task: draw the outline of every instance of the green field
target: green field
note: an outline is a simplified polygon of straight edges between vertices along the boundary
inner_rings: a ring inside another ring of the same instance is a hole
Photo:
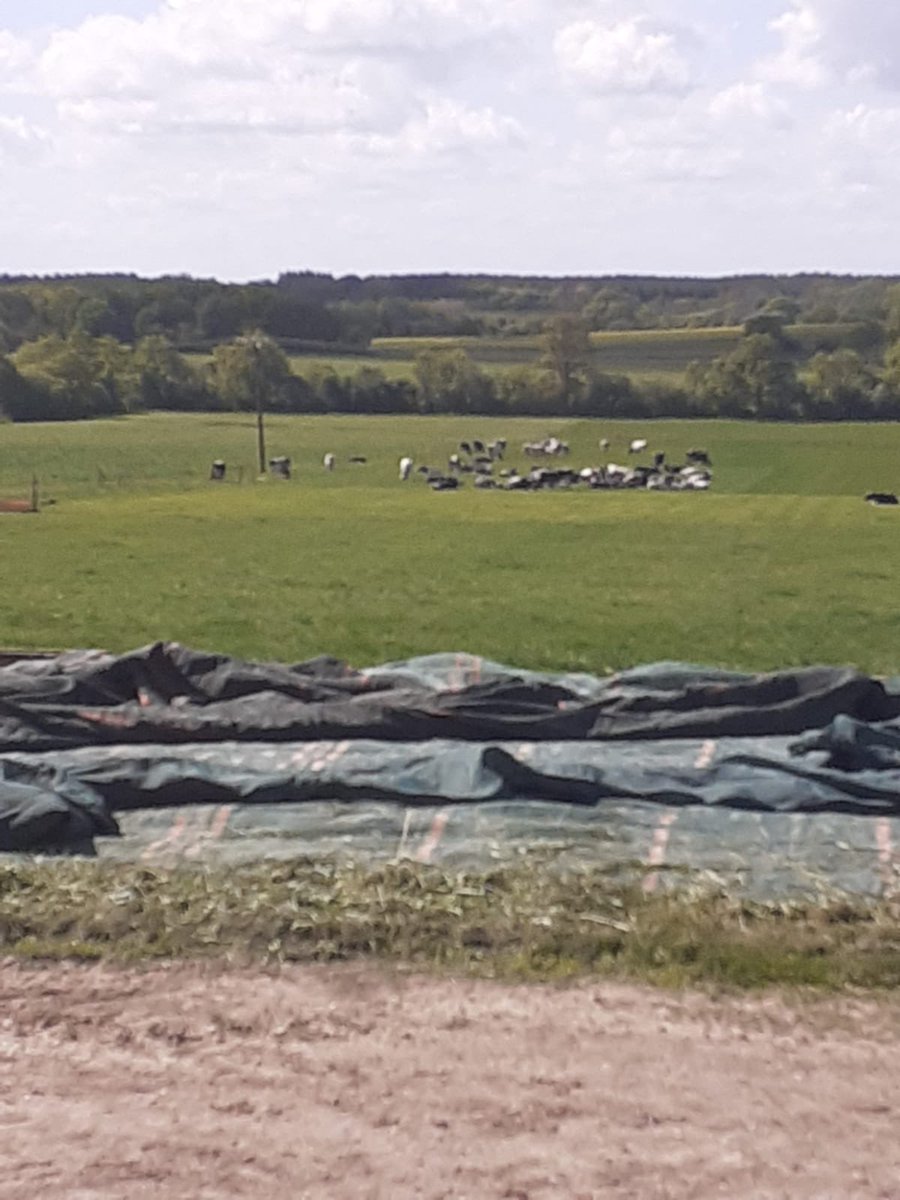
[[[708,362],[714,357],[731,352],[740,342],[742,330],[738,327],[689,330],[641,330],[595,333],[591,335],[594,368],[600,371],[637,377],[681,377],[692,361]],[[409,338],[375,339],[372,344],[373,353],[388,361],[413,363],[417,353],[426,348],[443,345],[461,348],[483,367],[497,369],[537,364],[544,355],[541,336],[508,338],[477,337],[449,339]]]
[[[656,330],[593,333],[590,337],[593,348],[592,366],[598,371],[614,374],[626,374],[638,381],[662,380],[674,383],[681,381],[689,364],[696,360],[706,362],[719,355],[728,353],[738,345],[741,335],[740,327],[691,330]],[[543,356],[542,339],[538,336],[493,337],[481,336],[450,338],[407,337],[374,339],[369,354],[323,356],[319,354],[291,356],[293,370],[302,375],[314,365],[331,367],[340,374],[351,374],[364,365],[379,367],[390,379],[414,378],[416,356],[423,350],[441,347],[464,350],[482,369],[495,373],[525,366],[536,367]]]
[[[437,650],[467,650],[525,666],[605,670],[652,659],[673,658],[763,669],[816,662],[850,662],[872,672],[900,672],[900,512],[863,505],[863,492],[900,486],[900,426],[776,426],[719,422],[602,423],[450,418],[282,417],[269,420],[269,452],[291,454],[298,469],[292,482],[254,482],[254,427],[247,415],[151,415],[90,423],[0,426],[0,496],[26,496],[33,471],[53,504],[36,516],[0,516],[0,645],[31,648],[93,645],[121,651],[161,637],[246,656],[293,660],[328,652],[361,664]],[[418,462],[442,463],[462,437],[507,436],[513,463],[520,441],[552,432],[571,442],[573,466],[602,461],[597,438],[612,437],[608,458],[623,460],[627,438],[643,434],[674,458],[694,444],[708,448],[716,468],[714,490],[707,494],[430,492],[417,477],[404,486],[395,477],[398,456],[411,452]],[[208,464],[214,456],[227,459],[232,477],[243,464],[243,483],[208,484]],[[338,455],[338,469],[328,476],[320,465],[324,451]],[[366,466],[350,466],[350,454],[366,454]]]
[[[351,376],[364,367],[372,367],[380,370],[388,380],[415,380],[415,365],[413,357],[393,359],[374,352],[363,355],[290,355],[289,360],[294,373],[301,376],[307,376],[319,369],[331,369],[341,376]]]
[[[698,329],[632,330],[591,334],[593,368],[603,373],[627,375],[637,382],[655,382],[682,383],[688,366],[693,362],[709,363],[715,357],[728,354],[739,345],[742,335],[741,327],[715,327]],[[352,374],[363,365],[376,366],[390,379],[414,378],[415,358],[421,351],[438,347],[462,349],[484,370],[495,373],[525,366],[537,367],[543,355],[542,338],[536,336],[435,338],[403,337],[374,339],[368,354],[323,356],[318,354],[292,356],[292,368],[301,375],[315,365],[332,367],[340,375]],[[809,325],[790,327],[788,331],[798,348],[798,358],[802,360],[810,356],[825,337],[837,338],[846,330],[840,326]]]

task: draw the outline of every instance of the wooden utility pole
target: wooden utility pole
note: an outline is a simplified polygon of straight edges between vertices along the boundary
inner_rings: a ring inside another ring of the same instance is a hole
[[[266,454],[264,420],[264,416],[261,398],[261,388],[257,389],[257,433],[259,465],[259,473],[263,475],[266,471]]]
[[[267,466],[264,421],[263,400],[263,384],[260,367],[260,341],[254,337],[252,344],[255,357],[254,387],[256,403],[259,474],[262,475],[266,473]]]

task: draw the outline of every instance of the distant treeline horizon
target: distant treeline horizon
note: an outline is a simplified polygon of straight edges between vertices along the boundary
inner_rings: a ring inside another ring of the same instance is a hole
[[[65,337],[75,330],[132,344],[149,335],[163,335],[181,348],[213,345],[253,328],[286,343],[365,347],[376,337],[513,336],[540,333],[549,318],[562,314],[577,316],[592,332],[738,326],[769,305],[778,304],[787,321],[804,323],[885,322],[900,275],[843,275],[827,273],[759,274],[715,276],[454,274],[336,275],[311,271],[288,271],[271,280],[237,284],[179,274],[148,278],[128,273],[63,273],[56,275],[0,275],[0,352],[11,352],[24,342],[53,334]]]

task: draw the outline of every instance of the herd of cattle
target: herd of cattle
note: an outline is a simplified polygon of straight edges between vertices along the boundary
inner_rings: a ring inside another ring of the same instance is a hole
[[[711,461],[707,451],[700,449],[689,449],[681,463],[670,463],[664,450],[655,453],[650,464],[632,463],[628,465],[613,462],[576,468],[554,464],[550,461],[567,458],[570,452],[569,446],[555,437],[549,437],[543,441],[523,443],[522,453],[529,458],[544,460],[526,470],[505,465],[507,442],[504,438],[485,443],[479,440],[463,441],[449,457],[446,468],[422,464],[417,467],[412,456],[403,456],[399,462],[399,479],[405,483],[417,472],[434,492],[459,489],[468,475],[474,487],[487,490],[524,491],[571,488],[581,486],[593,489],[641,489],[655,491],[703,491],[709,489],[712,480]],[[634,439],[628,443],[628,457],[641,454],[648,446],[647,439]],[[605,438],[599,442],[601,450],[608,451],[611,443]]]
[[[520,449],[526,458],[543,460],[525,470],[505,465],[508,443],[503,437],[487,442],[477,439],[462,441],[449,456],[445,468],[421,464],[417,468],[413,456],[402,456],[399,461],[399,477],[402,482],[410,481],[415,471],[433,491],[458,490],[469,475],[475,488],[488,490],[531,491],[585,486],[592,489],[640,489],[652,491],[706,491],[712,484],[712,462],[706,450],[696,448],[686,451],[683,463],[670,463],[664,450],[654,453],[650,464],[632,463],[628,465],[611,462],[576,469],[561,465],[550,465],[551,460],[567,459],[571,450],[567,443],[551,435],[540,442],[525,442]],[[892,492],[871,491],[864,496],[865,502],[877,506],[898,506],[898,496]],[[269,459],[270,474],[291,479],[292,463],[288,456]],[[648,449],[648,439],[638,438],[627,442],[627,455],[632,459]],[[220,458],[211,464],[210,480],[225,481],[226,465]],[[322,465],[326,471],[334,471],[337,465],[336,454],[329,452],[324,455]],[[346,461],[360,467],[368,462],[366,456],[354,455]],[[601,438],[598,447],[605,452],[610,450],[610,439]]]

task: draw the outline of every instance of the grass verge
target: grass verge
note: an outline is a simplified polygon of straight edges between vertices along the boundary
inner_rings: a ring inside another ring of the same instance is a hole
[[[554,981],[588,975],[631,979],[666,986],[709,985],[740,990],[771,986],[886,989],[900,985],[900,903],[834,899],[818,902],[756,903],[705,890],[646,895],[639,884],[597,870],[566,874],[543,868],[539,859],[485,873],[448,873],[406,862],[375,869],[306,860],[225,869],[164,869],[80,861],[0,864],[0,949],[23,960],[76,959],[134,963],[147,960],[213,958],[236,962],[311,962],[377,959],[429,970],[450,970],[512,980]]]

